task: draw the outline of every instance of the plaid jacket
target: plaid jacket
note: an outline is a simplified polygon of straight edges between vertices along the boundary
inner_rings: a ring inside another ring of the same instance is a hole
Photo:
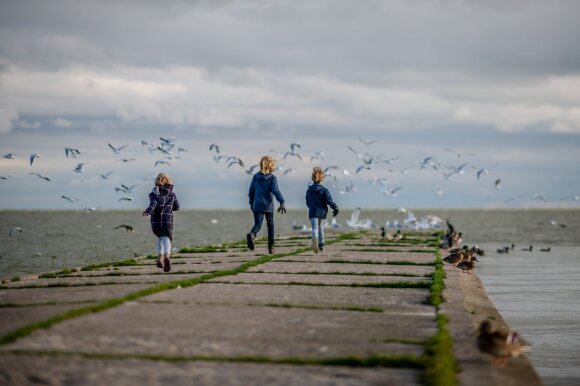
[[[149,195],[150,202],[149,207],[144,211],[150,215],[152,231],[158,237],[168,236],[172,240],[173,220],[173,211],[179,210],[179,204],[176,196],[173,191],[173,185],[167,185],[163,186],[156,186]]]

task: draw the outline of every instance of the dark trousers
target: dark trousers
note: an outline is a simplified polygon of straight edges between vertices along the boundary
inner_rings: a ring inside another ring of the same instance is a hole
[[[266,221],[268,233],[268,243],[273,245],[274,243],[275,232],[274,229],[274,216],[273,212],[253,212],[254,218],[254,225],[251,231],[255,235],[257,235],[261,228],[264,216],[266,217]]]

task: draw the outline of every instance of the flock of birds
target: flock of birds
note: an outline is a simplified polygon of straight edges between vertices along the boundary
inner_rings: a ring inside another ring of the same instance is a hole
[[[153,169],[160,165],[171,166],[173,161],[180,158],[180,154],[190,152],[185,148],[176,145],[177,138],[171,137],[160,137],[158,144],[152,141],[140,140],[141,148],[146,149],[149,154],[157,157],[153,165]],[[119,202],[128,202],[133,201],[132,192],[141,183],[131,184],[124,183],[114,188],[115,192],[122,195],[116,199]],[[111,143],[107,143],[107,147],[115,156],[120,156],[115,162],[124,164],[128,164],[136,161],[136,158],[128,157],[124,156],[124,151],[130,144],[126,144],[118,146]],[[32,171],[32,169],[38,167],[42,155],[38,153],[33,153],[28,156],[28,164],[31,170],[27,173],[48,182],[52,182],[53,178],[36,171]],[[75,147],[64,147],[64,157],[75,160],[80,158],[88,152]],[[88,161],[82,162],[77,161],[75,165],[71,170],[76,173],[83,173],[87,172]],[[109,180],[116,173],[116,169],[96,174],[103,180]],[[72,203],[79,201],[79,198],[73,197],[66,194],[61,194],[60,197],[67,202]],[[9,160],[17,160],[16,153],[6,153],[3,158]],[[1,175],[0,179],[4,180],[8,180],[13,177],[9,175]],[[142,179],[145,181],[155,179],[151,177],[146,177]],[[86,210],[96,210],[96,207],[87,207]]]
[[[479,350],[491,356],[493,365],[499,367],[506,367],[510,359],[514,358],[530,350],[530,346],[520,335],[517,331],[513,331],[506,329],[496,329],[488,318],[487,320],[482,321],[477,332],[478,333],[476,341]],[[476,245],[470,248],[467,245],[461,246],[462,240],[461,232],[457,232],[451,223],[447,219],[447,231],[440,247],[448,250],[449,254],[443,260],[447,263],[455,266],[463,272],[470,273],[475,268],[478,261],[477,256],[484,256],[485,252]]]
[[[345,145],[345,153],[351,154],[357,165],[349,168],[327,161],[325,153],[317,150],[305,150],[299,142],[291,142],[287,150],[280,152],[275,149],[270,149],[269,154],[274,156],[278,161],[277,171],[283,176],[295,173],[305,165],[314,162],[318,165],[322,163],[331,164],[323,169],[333,190],[341,194],[353,193],[359,191],[352,178],[365,175],[364,182],[371,185],[377,186],[377,190],[386,197],[397,197],[404,190],[404,186],[390,180],[399,181],[401,175],[407,175],[413,171],[425,171],[434,173],[435,181],[439,175],[440,180],[431,185],[434,196],[441,197],[446,194],[442,185],[447,183],[451,179],[464,175],[473,174],[472,181],[479,183],[495,173],[497,162],[490,166],[477,165],[475,154],[470,152],[462,152],[447,147],[437,154],[427,156],[401,167],[395,167],[405,158],[401,155],[388,157],[384,154],[377,154],[372,152],[372,148],[378,141],[357,137],[363,147],[363,151],[358,150],[355,145]],[[258,171],[259,165],[255,164],[249,164],[236,155],[224,154],[222,147],[218,144],[213,143],[208,147],[215,163],[224,163],[228,169],[233,167],[251,175]],[[517,204],[525,200],[534,201],[549,202],[545,195],[539,193],[519,195],[504,201],[508,204]],[[498,190],[502,188],[503,181],[501,176],[497,175],[489,185],[492,189]],[[564,200],[580,201],[580,195],[573,195],[559,199]],[[392,176],[390,178],[369,176],[369,172]],[[443,159],[450,156],[459,162],[448,161],[443,163]]]

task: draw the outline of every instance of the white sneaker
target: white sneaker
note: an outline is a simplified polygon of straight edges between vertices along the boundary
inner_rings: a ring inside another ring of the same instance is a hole
[[[319,251],[318,242],[317,238],[313,238],[312,241],[312,249],[314,253],[318,253]]]

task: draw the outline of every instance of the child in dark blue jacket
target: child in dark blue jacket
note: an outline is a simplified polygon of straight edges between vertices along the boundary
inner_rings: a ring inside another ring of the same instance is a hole
[[[312,230],[312,250],[316,253],[323,251],[324,241],[324,232],[323,228],[327,215],[329,205],[333,210],[333,217],[339,213],[339,209],[336,203],[334,202],[328,189],[321,184],[324,179],[324,171],[319,167],[314,167],[312,174],[312,178],[313,184],[308,187],[306,194],[306,203],[309,210],[309,218]]]
[[[176,196],[174,192],[171,178],[167,175],[163,173],[159,173],[155,181],[155,186],[149,196],[150,202],[148,208],[141,214],[144,216],[151,216],[151,227],[154,234],[158,237],[157,246],[158,257],[157,264],[158,268],[163,268],[165,272],[169,272],[171,268],[170,258],[173,224],[173,211],[177,211],[180,207]]]
[[[254,218],[254,225],[246,237],[247,241],[247,245],[250,250],[254,250],[254,240],[262,225],[263,218],[266,217],[268,233],[268,250],[271,255],[273,253],[274,241],[275,236],[273,215],[274,207],[274,196],[280,205],[277,211],[282,214],[287,213],[284,204],[284,199],[279,189],[276,177],[272,174],[276,168],[276,161],[270,156],[263,156],[260,161],[260,171],[253,176],[249,191],[249,202]]]

